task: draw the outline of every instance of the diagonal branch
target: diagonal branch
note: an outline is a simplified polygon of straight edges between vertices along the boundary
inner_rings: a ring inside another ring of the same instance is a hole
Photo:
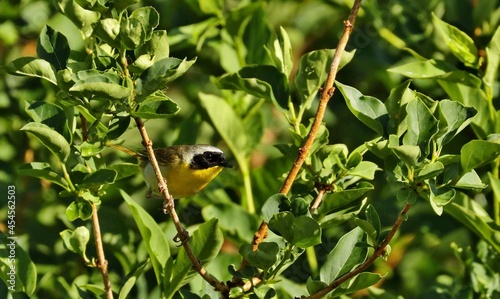
[[[323,298],[327,294],[338,287],[345,282],[359,274],[368,268],[378,257],[383,256],[386,252],[386,248],[398,230],[402,223],[406,218],[407,213],[411,206],[408,202],[403,208],[394,224],[389,233],[379,246],[374,251],[373,255],[355,269],[353,271],[349,272],[338,278],[328,285],[327,287],[308,297],[305,299],[316,299]]]
[[[113,293],[111,287],[111,283],[109,279],[108,272],[108,262],[105,257],[102,240],[99,222],[97,210],[97,207],[95,203],[91,203],[92,209],[92,223],[94,236],[96,245],[97,257],[97,267],[101,272],[105,289],[107,299],[113,299]]]
[[[182,226],[174,207],[174,200],[168,190],[167,184],[161,173],[161,171],[153,150],[152,143],[148,135],[143,122],[141,118],[137,117],[134,119],[140,132],[145,147],[148,155],[149,160],[153,167],[158,181],[159,189],[164,198],[164,212],[170,214],[178,234],[174,240],[178,239],[182,244],[195,270],[211,285],[218,291],[226,295],[229,291],[228,287],[218,280],[208,272],[206,270],[194,254],[192,249],[188,241],[189,235],[185,229]]]
[[[348,20],[344,21],[344,30],[337,46],[326,82],[321,94],[319,105],[310,131],[303,146],[299,150],[297,157],[280,190],[279,193],[286,194],[290,191],[292,185],[304,162],[307,157],[324,117],[326,111],[327,105],[335,90],[334,85],[335,80],[338,70],[340,64],[341,58],[353,29],[357,15],[361,5],[362,0],[355,0],[349,16]],[[267,236],[267,232],[268,228],[267,224],[263,221],[254,236],[252,244],[254,250],[256,250],[258,246]]]

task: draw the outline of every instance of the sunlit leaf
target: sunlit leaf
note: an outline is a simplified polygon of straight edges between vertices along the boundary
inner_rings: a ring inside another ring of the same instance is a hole
[[[70,154],[70,145],[62,135],[57,132],[46,125],[39,123],[29,123],[20,129],[32,134],[46,147],[62,162],[65,163],[68,158]]]
[[[384,104],[379,100],[373,97],[365,96],[355,88],[336,82],[337,86],[341,92],[351,112],[362,122],[383,137],[386,133],[387,124],[389,119],[387,110]]]
[[[120,192],[125,201],[128,205],[134,219],[137,225],[142,237],[157,279],[159,285],[163,280],[163,276],[164,268],[168,259],[170,258],[170,248],[164,233],[160,228],[155,220],[139,205],[126,193],[120,189]]]
[[[56,75],[57,71],[54,66],[45,60],[31,57],[21,57],[11,62],[7,65],[6,70],[11,74],[15,75],[42,78],[55,85],[57,85],[57,77]]]
[[[472,38],[457,28],[441,20],[434,14],[432,14],[434,27],[441,35],[445,44],[448,46],[454,56],[464,63],[468,67],[478,68],[480,63],[477,47],[476,47]]]
[[[345,264],[349,258],[360,238],[363,234],[363,230],[357,227],[352,230],[341,237],[338,242],[334,248],[327,256],[326,260],[320,269],[320,280],[326,283],[330,283],[342,273],[340,273]]]
[[[70,50],[67,38],[61,33],[56,31],[49,26],[45,26],[40,35],[38,39],[37,48],[37,53],[39,57],[47,61],[53,65],[57,70],[61,70],[66,68],[66,64],[68,59],[70,55]]]
[[[14,237],[12,234],[5,235],[4,232],[0,232],[0,268],[4,271],[0,271],[0,278],[4,281],[6,286],[10,286],[9,290],[13,293],[23,292],[28,296],[34,295],[37,285],[37,271],[35,265],[31,259],[29,254],[19,245],[15,239],[8,238],[8,236]],[[18,294],[13,294],[14,298]],[[14,250],[15,254],[11,254]],[[14,265],[14,269],[10,268]]]

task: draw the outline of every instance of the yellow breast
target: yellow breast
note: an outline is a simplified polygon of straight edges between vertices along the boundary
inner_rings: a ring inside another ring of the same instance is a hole
[[[179,164],[175,167],[172,167],[164,165],[159,165],[163,176],[167,181],[168,189],[171,195],[176,199],[182,198],[196,194],[205,188],[209,183],[213,179],[222,171],[223,167],[219,166],[212,167],[205,169],[191,169],[188,164]],[[152,192],[154,194],[159,195],[157,179],[151,164],[148,162],[143,171],[144,178],[149,188],[148,192]]]

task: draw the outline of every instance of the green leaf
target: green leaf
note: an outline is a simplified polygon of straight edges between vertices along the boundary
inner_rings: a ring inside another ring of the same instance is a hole
[[[83,7],[79,5],[76,1],[72,0],[60,0],[56,3],[58,3],[59,7],[64,15],[70,19],[76,26],[78,28],[83,32],[85,37],[89,37],[93,30],[92,25],[98,22],[101,16],[102,15],[98,12],[84,9]]]
[[[112,169],[116,171],[118,175],[117,174],[116,180],[120,180],[120,179],[135,175],[141,172],[140,169],[139,165],[135,163],[121,163],[117,164],[114,164],[107,167],[110,169]]]
[[[218,88],[222,89],[241,90],[257,97],[272,101],[276,107],[282,109],[282,110],[287,109],[289,94],[289,88],[286,76],[277,69],[276,67],[268,65],[254,65],[244,67],[236,73],[220,76],[216,83]]]
[[[367,192],[375,188],[373,185],[367,182],[361,182],[353,188],[326,194],[322,203],[317,212],[321,215],[325,215],[360,198]]]
[[[81,146],[78,147],[83,158],[84,157],[91,157],[96,155],[100,153],[104,148],[102,147],[100,142],[92,143],[87,142],[83,142],[81,145]]]
[[[481,239],[484,240],[494,247],[497,252],[500,252],[500,226],[494,223],[493,219],[491,219],[487,211],[486,211],[475,201],[469,198],[465,195],[459,192],[458,191],[455,199],[449,204],[445,206],[445,212],[449,214],[463,224],[473,232]]]
[[[120,1],[115,1],[114,4],[115,8],[120,12],[126,9],[126,8],[139,2],[141,0],[118,0]]]
[[[316,245],[321,243],[321,239],[322,231],[320,226],[318,222],[312,218],[303,214],[302,216],[295,217],[292,228],[293,234],[293,244],[300,248],[305,248]]]
[[[478,69],[480,65],[480,60],[478,56],[478,51],[471,37],[466,34],[455,27],[450,25],[436,17],[436,16],[433,12],[433,22],[434,26],[440,34],[444,41],[451,51],[453,55],[465,64],[466,66]]]
[[[407,116],[406,121],[408,129],[403,139],[403,145],[415,146],[419,146],[422,152],[423,156],[428,156],[430,144],[432,138],[436,133],[438,129],[437,126],[438,122],[432,114],[428,107],[419,98],[407,104],[406,108],[407,112]]]
[[[66,162],[70,154],[70,145],[63,136],[51,128],[44,124],[36,123],[28,123],[19,130],[28,132],[32,134],[46,147],[63,163]]]
[[[347,262],[356,245],[363,234],[363,230],[357,227],[352,230],[341,237],[336,245],[333,249],[327,256],[326,260],[320,269],[319,276],[321,281],[326,283],[330,283],[336,279],[339,275],[344,274],[340,272],[344,266]]]
[[[57,131],[59,133],[63,135],[66,139],[71,141],[72,137],[66,116],[65,110],[56,105],[48,102],[42,101],[27,101],[29,105],[26,107],[26,111],[33,120],[38,123],[42,123]]]
[[[280,210],[280,206],[283,202],[288,200],[287,196],[283,194],[279,193],[275,194],[268,198],[262,207],[261,211],[262,213],[262,218],[266,223],[270,223],[269,222],[273,216],[273,215],[277,214],[282,211]]]
[[[37,53],[39,57],[47,61],[53,65],[57,70],[61,70],[66,68],[66,64],[70,54],[70,50],[67,38],[62,34],[56,31],[49,26],[46,25],[40,34],[37,45]]]
[[[236,155],[241,151],[245,151],[247,148],[247,135],[241,132],[245,132],[242,121],[231,106],[223,99],[219,97],[202,93],[199,93],[200,100],[216,130],[227,144],[231,151]]]
[[[449,82],[442,80],[438,80],[439,85],[446,91],[451,100],[459,102],[468,107],[473,107],[478,111],[477,115],[473,118],[472,127],[479,138],[486,138],[486,136],[495,132],[494,126],[490,119],[490,107],[488,103],[489,101],[484,91],[480,88],[472,87],[462,84],[453,82]]]
[[[471,87],[476,88],[481,88],[482,84],[482,80],[478,77],[472,74],[467,71],[459,70],[455,70],[448,73],[441,75],[433,77],[440,80],[440,81],[444,81],[452,83],[457,83]]]
[[[220,219],[219,224],[222,230],[232,237],[236,237],[237,240],[242,240],[246,242],[251,242],[252,240],[253,234],[258,228],[259,223],[257,218],[239,205],[232,203],[226,204],[214,204],[206,206],[202,210],[203,219],[207,220],[215,218]]]
[[[128,17],[122,17],[120,24],[120,38],[122,42],[126,49],[131,50],[135,49],[146,41],[146,30],[143,24],[140,19]]]
[[[470,171],[466,173],[462,176],[460,178],[453,186],[454,187],[464,189],[470,189],[476,191],[482,190],[483,189],[487,187],[487,185],[483,183],[481,179],[478,175],[475,170],[470,170]]]
[[[107,139],[111,140],[119,138],[124,133],[125,133],[128,128],[130,124],[131,119],[130,115],[126,114],[127,115],[123,115],[117,114],[119,115],[114,115],[112,120],[108,123],[109,130],[107,133]]]
[[[397,197],[398,201],[403,202],[410,204],[414,204],[416,201],[418,197],[418,194],[412,190],[411,189],[401,188],[396,195],[396,199]]]
[[[473,140],[464,145],[461,149],[461,165],[463,173],[469,172],[470,170],[475,169],[484,165],[491,162],[496,159],[500,156],[500,144],[497,138],[496,142],[489,141],[485,140]]]
[[[369,244],[373,245],[377,244],[378,233],[373,224],[370,222],[366,220],[355,217],[353,219],[357,226],[361,228],[367,235],[368,236]]]
[[[381,223],[380,218],[376,210],[373,206],[374,205],[369,204],[366,209],[365,211],[366,219],[371,223],[375,230],[377,234],[376,236],[378,237],[381,231]]]
[[[18,175],[26,175],[36,177],[45,180],[49,181],[62,187],[68,191],[70,191],[69,186],[67,180],[57,173],[52,170],[49,163],[41,162],[33,162],[22,165],[18,169]]]
[[[431,181],[429,185],[430,185],[430,202],[432,207],[437,215],[441,215],[443,211],[443,207],[452,201],[456,193],[455,189],[451,188],[450,186],[438,187]]]
[[[443,171],[445,167],[444,167],[443,163],[442,163],[438,161],[430,163],[429,163],[424,166],[418,173],[416,176],[416,181],[420,181],[419,182],[436,177],[438,175]]]
[[[415,145],[399,145],[399,139],[394,135],[389,135],[389,141],[388,148],[390,148],[396,156],[406,164],[410,166],[416,166],[421,155],[421,150],[419,146]]]
[[[238,52],[239,58],[245,65],[259,64],[267,58],[264,46],[269,43],[271,36],[271,31],[269,21],[267,17],[264,2],[253,2],[253,3],[239,6],[230,10],[228,14],[224,16],[225,22],[225,28],[232,39],[231,43],[233,48]]]
[[[291,212],[279,212],[281,213],[274,214],[269,222],[269,227],[272,231],[281,236],[289,242],[293,244],[294,236],[292,229],[295,218]]]
[[[92,215],[92,209],[91,204],[88,200],[78,199],[77,199],[70,204],[66,210],[66,216],[69,221],[75,221],[76,219],[89,220]]]
[[[137,225],[142,237],[157,279],[157,283],[161,284],[163,280],[164,267],[166,266],[167,261],[170,257],[170,247],[164,233],[153,218],[126,193],[121,189],[120,193],[128,205],[134,219]]]
[[[79,255],[87,262],[90,262],[86,255],[86,247],[90,239],[90,233],[88,229],[84,226],[80,226],[74,230],[67,229],[61,232],[60,235],[63,239],[64,245],[67,249]]]
[[[388,129],[389,129],[389,134],[395,134],[399,137],[406,130],[406,126],[400,130],[399,126],[406,116],[406,112],[405,107],[408,102],[412,101],[415,97],[414,93],[409,87],[412,81],[411,80],[407,80],[396,87],[390,90],[390,94],[385,103],[386,108],[390,117]]]
[[[208,265],[218,253],[223,243],[224,238],[219,226],[217,219],[214,218],[202,224],[193,234],[188,241],[190,244],[194,255],[205,268]],[[181,287],[190,281],[197,273],[193,268],[193,266],[186,253],[182,247],[172,268],[172,275],[170,278],[169,283],[165,283],[164,293],[167,298],[176,292]]]
[[[134,51],[135,56],[138,57],[145,55],[152,57],[152,62],[156,62],[169,57],[169,44],[166,30],[155,30],[152,35],[150,40],[145,43],[141,45],[136,49]]]
[[[477,114],[477,110],[471,107],[466,107],[462,104],[458,102],[454,101],[447,100],[439,101],[437,110],[438,114],[439,125],[439,131],[437,135],[436,134],[438,144],[443,145],[450,141],[471,122],[473,117]]]
[[[125,299],[129,298],[129,294],[133,287],[136,286],[137,282],[142,275],[144,271],[144,270],[149,263],[149,259],[146,260],[142,262],[140,262],[134,266],[124,279],[124,282],[121,287],[118,293],[118,299]]]
[[[248,244],[244,244],[241,246],[239,251],[243,258],[251,265],[261,269],[266,270],[273,266],[277,260],[277,255],[279,251],[279,247],[277,243],[273,242],[263,242],[258,245],[257,250],[253,252],[252,245]]]
[[[372,180],[374,179],[375,173],[378,170],[382,170],[375,163],[368,161],[361,161],[357,166],[352,169],[349,170],[348,174],[353,176],[357,176],[365,179]]]
[[[139,102],[145,99],[149,95],[166,88],[168,84],[181,76],[195,63],[196,59],[190,60],[182,60],[175,58],[166,58],[155,62],[152,66],[145,70],[137,81],[137,86],[136,90],[137,94],[137,101]]]
[[[5,235],[3,232],[0,232],[0,267],[3,271],[0,271],[0,278],[5,282],[6,288],[9,287],[10,292],[15,293],[24,292],[28,296],[32,296],[36,290],[37,280],[37,273],[35,265],[26,251],[22,247],[18,245],[15,239],[12,234]],[[13,298],[17,297],[17,294],[12,294]],[[11,254],[14,250],[15,254]]]
[[[130,16],[130,17],[138,20],[142,25],[145,35],[145,42],[151,39],[153,34],[153,30],[159,25],[159,14],[157,10],[153,7],[149,6],[141,7],[134,10]],[[145,44],[142,40],[140,44]]]
[[[280,26],[280,30],[277,34],[276,38],[269,48],[266,48],[269,56],[273,62],[276,67],[288,78],[293,68],[293,56],[291,43],[288,35],[285,29]]]
[[[345,282],[332,292],[331,291],[331,296],[335,297],[350,294],[362,290],[374,285],[380,281],[384,277],[378,273],[362,272],[351,279]]]
[[[31,57],[21,57],[9,63],[6,68],[7,72],[13,75],[24,76],[39,78],[44,79],[53,84],[57,86],[57,77],[56,75],[57,71],[54,66],[45,60]]]
[[[222,13],[222,8],[224,7],[223,2],[224,1],[218,0],[207,0],[205,1],[189,0],[184,1],[194,10],[198,13],[201,14],[208,14],[221,15]]]
[[[495,81],[497,77],[500,63],[500,27],[497,27],[494,33],[490,42],[486,47],[486,52],[487,62],[483,80],[484,83],[487,88],[486,89],[487,98],[493,98],[493,88]]]
[[[321,243],[321,229],[317,221],[308,216],[304,215],[296,217],[290,212],[281,212],[273,215],[269,222],[269,226],[271,230],[279,235],[292,244],[302,248],[313,246]]]
[[[147,119],[162,118],[167,118],[175,116],[180,110],[178,104],[165,95],[158,92],[154,94],[147,96],[145,100],[139,104],[138,108],[131,114],[135,117],[138,117]]]
[[[307,290],[311,295],[316,293],[328,287],[329,283],[326,283],[318,280],[314,280],[310,277],[308,277],[306,284]]]
[[[95,30],[95,34],[101,39],[111,46],[116,47],[120,47],[120,23],[117,19],[111,18],[100,19],[96,25]]]
[[[350,111],[362,122],[383,137],[386,133],[387,124],[389,119],[387,110],[384,104],[379,100],[373,97],[365,96],[355,88],[336,82],[336,84],[343,96]]]
[[[403,65],[388,69],[389,72],[397,73],[405,76],[409,78],[418,79],[425,79],[443,76],[452,71],[457,70],[453,66],[444,61],[440,60],[429,59],[425,61],[420,61],[408,63]]]
[[[117,172],[115,170],[111,169],[105,169],[103,168],[91,173],[86,175],[81,185],[79,186],[84,187],[88,187],[99,186],[108,184],[112,184],[115,180],[117,176]]]
[[[89,82],[87,83],[78,83],[72,86],[69,91],[73,93],[87,93],[98,96],[113,100],[121,100],[127,98],[131,95],[131,90],[128,88],[115,83],[99,82]]]
[[[336,50],[334,49],[324,49],[309,52],[302,56],[300,60],[295,82],[302,103],[307,103],[310,98],[315,96],[325,82],[330,71],[332,61]],[[340,69],[350,62],[354,56],[355,51],[350,52],[344,51],[339,66]]]
[[[243,118],[243,124],[245,131],[246,136],[247,134],[247,147],[245,151],[250,152],[258,146],[261,142],[264,135],[265,128],[265,124],[264,113],[259,112],[248,114]]]
[[[299,217],[297,216],[307,215],[309,211],[310,201],[306,200],[305,198],[299,197],[294,197],[290,202],[290,210],[294,216]]]

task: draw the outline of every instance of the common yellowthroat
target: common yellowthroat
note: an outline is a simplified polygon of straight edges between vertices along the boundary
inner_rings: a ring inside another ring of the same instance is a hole
[[[160,168],[162,175],[167,182],[169,193],[176,199],[187,197],[196,194],[202,190],[226,167],[233,167],[226,160],[223,151],[216,147],[209,145],[175,145],[168,147],[155,149],[154,152]],[[148,197],[159,195],[158,186],[158,182],[153,168],[146,153],[144,152],[137,153],[124,147],[112,145],[116,148],[128,154],[138,157],[140,161],[140,165],[143,171],[144,179],[148,187],[146,195]]]

